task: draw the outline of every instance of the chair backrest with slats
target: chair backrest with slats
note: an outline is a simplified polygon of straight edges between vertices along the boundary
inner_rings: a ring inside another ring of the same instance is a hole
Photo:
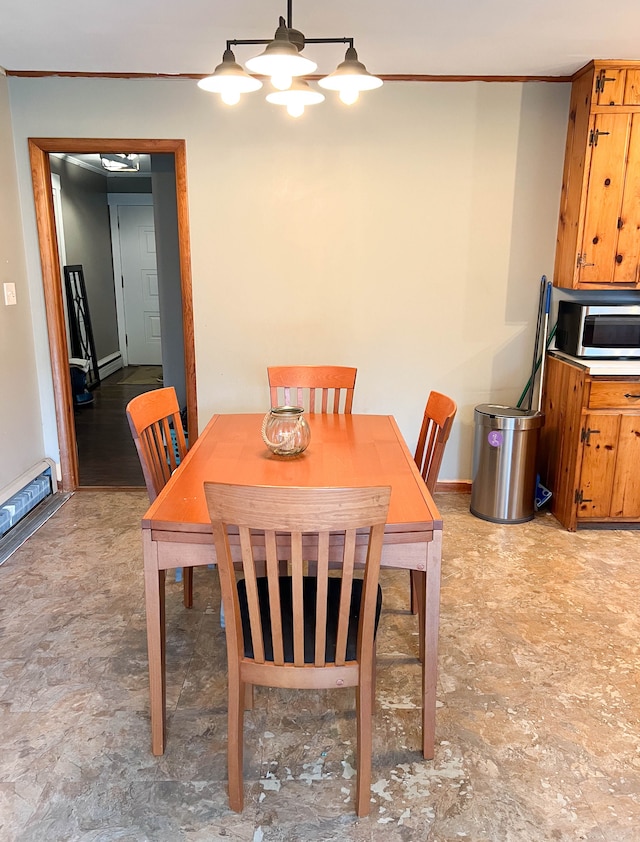
[[[338,366],[272,366],[267,369],[269,382],[271,406],[291,405],[302,406],[308,412],[335,413],[351,414],[357,369],[352,367]]]
[[[433,390],[428,397],[414,458],[428,489],[432,494],[435,489],[446,444],[450,434],[457,407],[456,403],[449,397]]]
[[[360,651],[371,651],[375,632],[380,557],[390,494],[389,487],[333,488],[258,487],[206,482],[205,491],[212,525],[225,614],[229,658],[236,656],[245,664],[259,665],[262,671],[278,666],[285,677],[293,666],[307,669],[340,666],[359,660]],[[355,648],[353,642],[351,596],[357,582],[361,592],[361,608]],[[361,562],[366,558],[363,580],[355,576],[357,551]],[[300,686],[293,677],[290,685],[284,677],[275,682],[280,686]],[[288,561],[289,576],[282,576],[282,561]],[[234,562],[241,562],[241,578],[236,577]],[[312,561],[312,576],[307,566]]]
[[[154,501],[179,463],[187,453],[187,446],[180,416],[180,411],[175,390],[172,386],[144,393],[131,400],[127,406],[126,412],[132,434],[140,460],[150,501]]]

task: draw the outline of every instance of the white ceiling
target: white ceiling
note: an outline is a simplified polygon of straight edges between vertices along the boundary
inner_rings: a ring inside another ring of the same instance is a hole
[[[640,0],[462,0],[294,0],[292,24],[308,37],[353,37],[360,58],[372,73],[500,76],[569,75],[593,58],[640,59]],[[74,0],[0,0],[0,66],[10,71],[43,71],[186,74],[209,74],[220,61],[227,39],[271,38],[281,15],[286,16],[287,0],[113,0],[90,4]],[[344,53],[344,47],[333,45],[307,45],[305,52],[318,61],[320,73],[331,72]],[[262,48],[237,47],[236,58],[242,62]]]

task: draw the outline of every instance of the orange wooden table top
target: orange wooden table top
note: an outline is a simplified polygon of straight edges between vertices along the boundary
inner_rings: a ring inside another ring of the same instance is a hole
[[[211,532],[203,488],[204,481],[214,481],[258,485],[315,486],[345,486],[390,485],[392,489],[387,532],[408,532],[443,529],[441,518],[392,416],[368,415],[313,414],[306,415],[311,431],[311,442],[306,452],[294,457],[276,456],[269,451],[261,437],[262,414],[231,414],[214,416],[191,449],[186,459],[144,516],[142,527],[172,532]]]

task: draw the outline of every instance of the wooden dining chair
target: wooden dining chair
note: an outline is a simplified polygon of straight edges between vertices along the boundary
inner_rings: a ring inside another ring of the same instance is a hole
[[[173,386],[149,391],[134,398],[127,404],[126,413],[141,465],[150,502],[154,501],[182,459],[187,455],[187,445],[182,424],[177,396]],[[190,608],[193,604],[193,567],[185,567],[183,571],[184,605]]]
[[[295,366],[272,366],[267,368],[270,391],[271,406],[291,405],[302,406],[308,413],[323,412],[351,414],[357,369],[352,367],[338,366]]]
[[[431,391],[426,404],[421,427],[414,457],[415,462],[430,493],[434,493],[446,444],[449,438],[453,423],[457,410],[457,405],[450,397],[435,391]],[[418,612],[417,591],[416,585],[419,572],[411,570],[411,609],[414,614]]]
[[[243,807],[243,713],[245,699],[251,700],[253,685],[305,689],[356,687],[357,736],[357,778],[356,811],[360,817],[370,813],[372,722],[375,687],[375,636],[381,608],[381,592],[378,583],[384,529],[391,491],[390,487],[331,488],[259,487],[205,482],[205,491],[211,519],[225,615],[228,668],[228,758],[229,800],[231,808],[239,813]],[[354,576],[356,559],[365,563],[364,572]],[[288,576],[280,575],[282,560],[288,559]],[[307,563],[314,562],[314,575],[309,575]],[[242,564],[237,578],[234,561]]]

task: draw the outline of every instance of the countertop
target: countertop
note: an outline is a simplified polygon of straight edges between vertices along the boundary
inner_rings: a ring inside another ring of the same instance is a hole
[[[583,367],[589,371],[591,375],[598,376],[606,375],[625,376],[635,376],[640,375],[640,359],[628,360],[604,359],[591,359],[574,357],[557,350],[549,350],[549,354],[556,357],[576,365]]]

